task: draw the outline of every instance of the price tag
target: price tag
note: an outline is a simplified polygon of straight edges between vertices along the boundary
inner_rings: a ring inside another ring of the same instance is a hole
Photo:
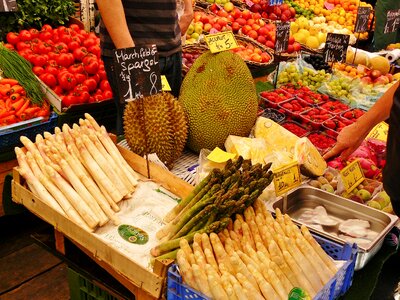
[[[400,9],[396,9],[398,10],[390,10],[387,12],[387,16],[385,25],[384,29],[384,33],[391,33],[397,31],[400,25]]]
[[[290,27],[290,22],[277,22],[276,25],[276,34],[275,51],[278,53],[285,52],[288,48],[289,41]]]
[[[238,46],[237,42],[232,32],[228,31],[230,32],[221,32],[219,33],[206,35],[204,38],[209,48],[212,53],[215,53],[232,49],[237,48]]]
[[[287,192],[292,189],[301,184],[301,180],[299,167],[297,161],[290,164],[274,170],[274,179],[275,192],[277,196],[279,196]]]
[[[389,125],[385,122],[381,122],[374,127],[367,136],[367,138],[373,138],[386,142],[389,128]]]
[[[129,100],[134,100],[143,97],[156,94],[162,91],[158,55],[156,45],[145,45],[131,48],[117,49],[114,52],[114,66],[121,97],[120,102],[123,103]]]
[[[325,62],[345,62],[346,58],[347,50],[349,42],[350,36],[345,34],[328,33],[327,36],[324,52],[324,58]]]
[[[245,2],[248,7],[251,8],[254,4],[252,1],[248,0],[245,1]]]
[[[324,5],[327,10],[333,10],[335,6],[334,4],[328,2],[324,2]]]
[[[165,75],[161,75],[161,79],[162,91],[171,91],[171,88],[169,84]]]
[[[368,23],[371,10],[371,8],[369,7],[363,6],[359,6],[358,9],[357,13],[357,17],[355,25],[355,31],[353,32],[359,33],[368,31]]]
[[[352,162],[343,169],[340,172],[344,185],[346,191],[349,193],[361,183],[365,178],[361,167],[358,160],[355,160]]]
[[[216,147],[207,157],[207,159],[216,163],[223,163],[227,161],[236,157],[236,154],[226,152],[222,150],[218,147]]]
[[[270,0],[269,3],[270,6],[281,5],[283,2],[283,0]]]

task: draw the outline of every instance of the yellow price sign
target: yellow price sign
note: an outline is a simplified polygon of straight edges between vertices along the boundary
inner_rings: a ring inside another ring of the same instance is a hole
[[[370,132],[367,136],[367,138],[373,138],[378,139],[385,142],[387,141],[387,138],[389,126],[386,122],[381,122],[375,126]]]
[[[277,196],[279,196],[300,185],[301,183],[301,179],[299,167],[297,161],[294,162],[287,165],[274,170],[274,179],[275,192]]]
[[[171,91],[171,88],[169,84],[165,75],[161,75],[161,79],[162,91]]]
[[[340,174],[346,191],[349,193],[355,188],[362,182],[363,182],[365,178],[363,172],[363,171],[358,160],[355,160],[349,164],[344,168],[340,171]]]
[[[227,32],[221,32],[219,33],[206,35],[204,38],[209,48],[212,53],[215,53],[232,49],[236,48],[240,47],[239,46],[233,34],[234,33],[229,31]]]
[[[230,159],[234,159],[236,156],[236,154],[230,153],[224,151],[218,147],[216,147],[209,155],[208,153],[207,159],[213,162],[218,163],[222,163],[226,162]]]

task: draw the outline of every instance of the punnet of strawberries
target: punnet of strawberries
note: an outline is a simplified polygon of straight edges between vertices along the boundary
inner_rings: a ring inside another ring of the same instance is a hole
[[[330,100],[326,102],[319,106],[329,111],[330,112],[336,114],[340,114],[351,108],[346,104],[339,102],[341,101],[334,100]]]

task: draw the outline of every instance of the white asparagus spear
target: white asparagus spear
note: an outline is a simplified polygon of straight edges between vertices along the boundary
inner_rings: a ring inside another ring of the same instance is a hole
[[[245,300],[249,299],[246,294],[243,288],[239,282],[236,278],[236,277],[231,274],[229,274],[229,279],[234,289],[236,296],[239,300]]]
[[[212,293],[211,293],[207,278],[207,276],[204,270],[204,268],[200,268],[198,264],[192,264],[192,269],[194,277],[194,279],[196,283],[199,288],[200,292],[201,292],[206,296],[210,298],[212,297]]]
[[[222,285],[230,300],[235,300],[239,299],[236,297],[235,291],[232,284],[231,283],[229,277],[230,274],[231,273],[223,271],[221,277],[221,281]]]
[[[183,278],[184,282],[193,288],[198,290],[199,288],[194,278],[194,276],[192,268],[189,262],[187,257],[185,255],[184,251],[181,249],[179,249],[176,256],[178,265]]]
[[[29,166],[27,162],[26,163],[26,158],[24,153],[21,148],[17,147],[14,148],[19,167],[25,168],[25,169],[28,173],[32,173],[32,171]],[[35,190],[35,188],[31,183],[27,181],[27,184],[29,188],[34,194],[38,194]]]
[[[67,181],[63,178],[53,169],[49,166],[45,167],[47,173],[51,179],[67,198],[71,204],[77,211],[85,221],[90,228],[95,228],[99,224],[99,220],[84,201],[75,190],[71,187]]]
[[[286,300],[287,298],[287,294],[286,297],[282,297],[281,293],[275,290],[271,283],[266,280],[260,272],[253,264],[250,264],[246,267],[248,267],[249,271],[253,274],[256,279],[261,291],[262,295],[267,299],[279,299]]]
[[[61,169],[61,167],[56,163],[51,160],[48,156],[48,155],[50,151],[46,145],[45,146],[44,140],[42,136],[38,134],[36,137],[36,139],[35,143],[45,163],[45,164],[50,166],[54,169],[64,178],[66,178],[66,176]]]
[[[229,300],[229,298],[222,286],[221,280],[219,275],[215,269],[214,269],[211,265],[207,264],[205,266],[208,282],[210,289],[211,292],[214,299]]]
[[[104,173],[97,163],[90,154],[81,141],[77,140],[76,145],[79,150],[81,158],[82,158],[85,166],[88,170],[93,178],[95,179],[96,183],[107,191],[111,197],[113,201],[117,203],[122,199],[123,195],[119,192],[115,186]]]
[[[242,286],[243,286],[245,294],[246,294],[249,299],[261,300],[265,298],[261,295],[261,292],[257,284],[257,289],[253,287],[255,286],[250,282],[246,276],[241,273],[237,273],[236,276],[236,277]]]
[[[82,218],[72,206],[68,200],[63,194],[50,180],[40,169],[32,153],[27,152],[26,159],[33,172],[34,176],[38,179],[54,198],[63,210],[68,217],[74,222],[81,226],[85,227],[85,229],[89,229]]]

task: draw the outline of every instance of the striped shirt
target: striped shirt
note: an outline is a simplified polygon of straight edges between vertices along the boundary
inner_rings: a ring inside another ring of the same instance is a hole
[[[129,30],[136,45],[156,44],[159,56],[162,57],[167,57],[181,50],[181,33],[178,22],[178,17],[176,9],[176,0],[122,0],[122,1]],[[115,47],[102,21],[100,32],[102,54],[108,56],[113,56],[113,50]]]

